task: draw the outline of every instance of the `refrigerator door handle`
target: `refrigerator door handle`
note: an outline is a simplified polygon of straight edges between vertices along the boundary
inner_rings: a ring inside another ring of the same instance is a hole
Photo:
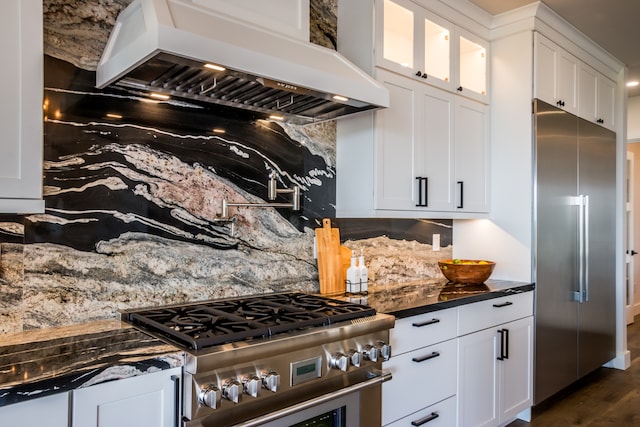
[[[589,298],[589,264],[590,266],[589,257],[589,212],[590,208],[589,201],[589,196],[585,194],[584,199],[584,226],[583,233],[584,260],[583,281],[584,285],[583,290],[583,302],[588,302]]]
[[[584,210],[585,203],[583,194],[576,197],[576,203],[578,207],[578,281],[578,290],[573,293],[573,299],[580,304],[584,302],[584,286],[585,256],[584,252],[585,246],[585,208]]]

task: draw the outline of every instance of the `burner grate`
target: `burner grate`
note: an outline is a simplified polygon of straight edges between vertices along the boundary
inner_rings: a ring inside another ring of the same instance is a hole
[[[295,292],[288,292],[224,299],[138,310],[131,310],[123,313],[123,319],[145,331],[159,335],[176,344],[195,350],[221,344],[268,337],[296,330],[326,326],[341,322],[375,315],[375,310],[370,307],[320,296]]]

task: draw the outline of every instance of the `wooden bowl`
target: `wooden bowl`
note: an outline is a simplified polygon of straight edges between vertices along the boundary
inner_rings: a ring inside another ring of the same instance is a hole
[[[496,263],[494,262],[484,260],[450,259],[448,260],[442,260],[438,262],[440,270],[445,277],[451,282],[465,284],[482,284],[489,278],[492,273]]]

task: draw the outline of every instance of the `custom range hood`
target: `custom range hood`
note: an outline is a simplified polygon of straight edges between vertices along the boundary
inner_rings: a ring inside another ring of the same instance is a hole
[[[386,89],[363,71],[333,50],[253,27],[228,18],[207,7],[213,3],[200,0],[135,0],[119,15],[97,68],[97,88],[110,86],[125,87],[148,93],[158,93],[176,97],[208,102],[282,117],[289,122],[303,124],[321,121],[389,105],[389,95]]]

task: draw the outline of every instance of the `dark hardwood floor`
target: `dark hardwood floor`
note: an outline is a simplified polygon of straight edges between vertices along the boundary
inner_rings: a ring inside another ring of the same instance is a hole
[[[555,427],[582,426],[593,427],[608,426],[625,427],[640,426],[640,316],[636,316],[634,324],[628,326],[628,348],[631,353],[631,367],[624,371],[614,369],[600,368],[564,391],[533,408],[532,419],[530,423],[519,420],[513,422],[507,427],[519,427],[534,426]]]

